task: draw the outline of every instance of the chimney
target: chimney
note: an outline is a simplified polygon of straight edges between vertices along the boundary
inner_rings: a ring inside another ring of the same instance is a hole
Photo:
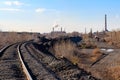
[[[53,28],[53,33],[54,31],[54,26]]]
[[[61,28],[61,33],[62,31],[62,26]]]
[[[105,13],[105,31],[109,31],[107,29],[107,15]]]
[[[86,26],[85,29],[85,35],[87,33],[86,30]]]

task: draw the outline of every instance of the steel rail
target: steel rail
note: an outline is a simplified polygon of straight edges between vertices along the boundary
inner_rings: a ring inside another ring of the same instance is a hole
[[[25,74],[27,78],[27,80],[33,80],[25,64],[22,58],[20,48],[22,44],[21,44],[19,45],[18,45],[17,49],[20,60],[20,61],[22,65],[23,71]]]
[[[0,49],[0,57],[3,55],[4,51],[10,47],[15,44],[16,44],[18,43],[14,43],[9,45],[3,47],[3,48]]]

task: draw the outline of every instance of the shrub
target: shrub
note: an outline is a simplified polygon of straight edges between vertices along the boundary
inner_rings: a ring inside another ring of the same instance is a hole
[[[79,58],[76,56],[74,56],[74,55],[76,48],[75,44],[70,41],[66,41],[63,40],[59,41],[56,43],[55,44],[53,48],[54,48],[54,52],[56,57],[59,58],[63,58],[64,57],[68,59],[75,65],[79,62]]]
[[[99,48],[95,48],[96,49],[93,49],[91,58],[91,62],[92,60],[93,62],[97,60],[102,54]]]
[[[76,65],[78,64],[80,60],[79,59],[77,56],[70,56],[70,59],[73,64]]]
[[[60,56],[64,57],[69,55],[73,53],[75,49],[75,45],[70,41],[66,41],[62,40],[56,43],[55,44],[53,48],[54,48],[55,55],[58,57],[62,57]]]
[[[92,53],[93,55],[100,54],[101,53],[99,48],[95,48],[95,50],[94,48]]]

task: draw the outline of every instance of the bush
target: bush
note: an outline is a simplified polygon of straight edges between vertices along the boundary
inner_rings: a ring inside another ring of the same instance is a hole
[[[96,49],[93,49],[91,58],[91,62],[92,60],[93,62],[97,60],[102,54],[99,48],[95,48]]]
[[[92,54],[94,55],[98,54],[102,54],[101,53],[99,48],[95,48],[95,50],[94,48]]]
[[[73,54],[74,50],[75,50],[75,46],[74,43],[70,42],[72,41],[66,41],[62,40],[56,43],[55,44],[53,48],[54,48],[55,55],[58,57],[63,57],[67,56],[71,54]]]
[[[76,55],[75,57],[74,55],[76,48],[75,44],[73,42],[69,41],[60,40],[62,41],[58,41],[57,44],[56,42],[53,48],[54,50],[55,56],[58,58],[63,58],[64,57],[71,61],[74,65],[77,65],[79,61],[79,59]]]
[[[70,56],[70,59],[73,64],[76,65],[79,63],[80,59],[76,56]]]

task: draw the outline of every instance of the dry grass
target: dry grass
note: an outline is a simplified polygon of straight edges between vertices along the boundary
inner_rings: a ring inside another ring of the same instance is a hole
[[[59,57],[62,56],[64,57],[69,55],[72,54],[75,49],[75,45],[70,41],[65,41],[63,40],[58,42],[54,45],[54,49],[55,55]]]
[[[97,60],[102,54],[99,48],[94,48],[96,49],[93,49],[91,56],[92,54],[91,58],[92,63],[93,62]]]
[[[68,59],[75,65],[79,62],[79,58],[76,56],[74,56],[74,51],[75,53],[76,48],[75,44],[70,41],[65,41],[64,40],[57,42],[54,46],[54,52],[56,57],[59,58],[63,58],[64,57]]]
[[[101,53],[99,48],[94,48],[96,49],[93,49],[92,53],[93,55],[100,54]]]
[[[119,79],[120,80],[120,66],[115,66],[117,67],[113,67],[108,70],[110,72],[109,76],[110,74],[112,78],[116,80]]]
[[[114,66],[114,67],[107,68],[104,73],[104,71],[102,75],[103,75],[103,78],[105,78],[106,80],[120,80],[120,66]],[[103,74],[104,74],[104,75]]]
[[[79,63],[80,59],[76,56],[70,56],[70,59],[73,64],[76,65]]]
[[[64,40],[60,41],[56,43],[55,44],[53,47],[55,55],[57,58],[63,58],[64,57],[68,59],[74,64],[76,65],[77,64],[82,63],[82,60],[80,60],[84,58],[83,57],[85,58],[90,57],[88,59],[92,61],[93,62],[97,60],[102,54],[103,53],[101,53],[99,48],[95,48],[92,52],[92,54],[83,54],[80,52],[79,52],[78,48],[74,45],[75,44],[69,41],[62,41]]]
[[[20,34],[16,32],[0,32],[0,39],[1,37],[0,44],[0,48],[6,45],[14,43],[28,40],[32,39],[32,38],[31,34],[26,33],[22,33]]]
[[[120,31],[113,31],[106,34],[110,35],[109,36],[105,38],[106,42],[107,42],[111,45],[116,45],[114,46],[120,47]]]
[[[97,47],[95,43],[94,43],[89,40],[87,41],[86,41],[80,45],[80,48],[83,49],[92,49]]]

